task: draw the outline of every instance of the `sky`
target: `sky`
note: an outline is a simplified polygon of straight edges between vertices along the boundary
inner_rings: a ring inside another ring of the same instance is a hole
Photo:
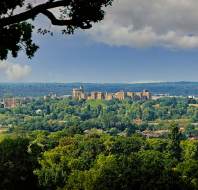
[[[100,23],[95,24],[91,30],[84,31],[80,30],[71,36],[62,35],[58,28],[53,28],[54,32],[54,36],[42,36],[38,34],[34,33],[34,40],[40,47],[39,52],[29,61],[22,52],[17,59],[10,58],[0,65],[0,82],[76,82],[121,83],[150,82],[177,81],[198,81],[198,0],[114,0],[113,6],[107,8],[105,19]],[[36,21],[40,24],[50,28],[52,27],[46,18],[39,16]]]

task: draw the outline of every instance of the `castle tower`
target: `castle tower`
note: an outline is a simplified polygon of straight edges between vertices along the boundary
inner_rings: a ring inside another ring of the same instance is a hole
[[[85,99],[86,97],[85,92],[84,94],[84,89],[81,85],[80,88],[74,88],[72,91],[72,98],[80,100],[81,99]]]

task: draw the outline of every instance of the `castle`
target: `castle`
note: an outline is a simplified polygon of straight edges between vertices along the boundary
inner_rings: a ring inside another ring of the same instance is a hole
[[[147,90],[145,90],[142,92],[128,92],[120,91],[115,93],[111,93],[97,92],[86,93],[83,87],[82,86],[79,88],[74,88],[72,91],[72,98],[79,100],[83,99],[88,100],[110,100],[114,99],[123,100],[127,98],[129,98],[135,100],[148,100],[152,98],[152,97],[151,93]]]

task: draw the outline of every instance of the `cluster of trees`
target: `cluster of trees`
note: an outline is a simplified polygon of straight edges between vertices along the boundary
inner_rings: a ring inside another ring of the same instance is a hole
[[[127,100],[121,101],[116,100],[108,101],[97,101],[74,100],[69,98],[61,99],[51,99],[45,100],[41,98],[39,99],[34,99],[30,102],[12,109],[8,109],[0,108],[0,125],[4,127],[9,126],[9,130],[11,131],[20,129],[24,131],[43,130],[52,132],[64,129],[65,128],[73,126],[78,126],[84,131],[94,128],[101,129],[112,135],[122,133],[129,135],[137,131],[167,129],[169,128],[169,122],[172,120],[180,120],[182,119],[186,121],[185,127],[187,136],[196,135],[197,131],[196,124],[198,120],[198,112],[196,100],[193,100],[185,98],[165,98],[156,100],[140,101]]]
[[[129,137],[117,136],[110,135],[95,129],[91,130],[85,134],[77,127],[72,127],[56,132],[51,133],[42,131],[36,131],[32,132],[25,138],[18,137],[6,138],[0,142],[0,174],[1,178],[0,185],[0,189],[9,190],[21,189],[48,190],[75,190],[91,190],[110,189],[115,190],[120,189],[127,190],[131,189],[148,190],[167,190],[171,189],[188,190],[193,190],[198,188],[198,141],[182,140],[178,126],[174,123],[171,127],[171,132],[168,139],[147,139],[138,135],[133,135]]]
[[[21,189],[48,190],[77,190],[122,189],[126,190],[131,189],[150,190],[157,189],[167,190],[172,189],[193,190],[198,188],[198,142],[186,139],[184,134],[180,133],[180,126],[177,124],[170,125],[170,121],[181,119],[188,120],[191,124],[186,125],[185,132],[189,137],[192,133],[197,133],[196,125],[192,125],[196,120],[197,111],[196,102],[183,98],[166,98],[157,100],[139,101],[126,100],[122,101],[115,100],[109,101],[79,101],[68,98],[64,99],[51,99],[43,100],[42,98],[33,100],[28,103],[12,109],[0,109],[0,123],[2,127],[7,126],[9,130],[7,134],[9,137],[0,141],[0,189],[9,190]],[[168,128],[170,132],[167,138],[146,138],[137,131],[165,129]],[[157,123],[163,123],[156,126],[150,122]]]

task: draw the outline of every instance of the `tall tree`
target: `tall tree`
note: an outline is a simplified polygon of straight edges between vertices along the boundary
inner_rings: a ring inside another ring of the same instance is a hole
[[[169,148],[168,146],[169,150],[169,151],[171,155],[171,156],[177,160],[180,160],[181,158],[181,154],[182,150],[180,145],[181,139],[181,131],[180,133],[179,128],[177,124],[176,123],[172,123],[171,126],[170,141]]]

